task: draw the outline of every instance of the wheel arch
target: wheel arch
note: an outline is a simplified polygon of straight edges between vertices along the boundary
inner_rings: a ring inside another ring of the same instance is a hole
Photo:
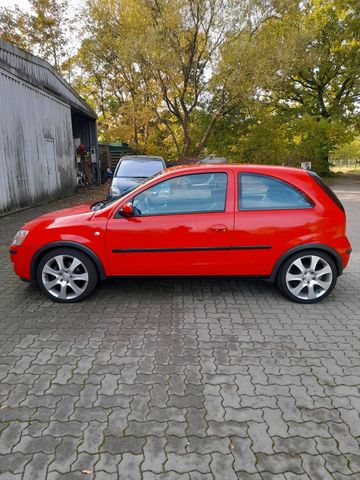
[[[89,248],[83,245],[76,242],[68,241],[56,241],[48,244],[40,248],[33,256],[31,262],[30,269],[30,273],[32,282],[36,282],[36,271],[39,263],[44,256],[52,250],[63,247],[72,248],[86,254],[94,263],[98,273],[100,280],[105,280],[106,276],[104,267],[101,261],[97,255]]]
[[[290,256],[294,254],[302,251],[313,250],[318,250],[328,254],[334,261],[337,268],[338,276],[342,275],[343,267],[340,255],[335,249],[329,246],[318,243],[307,243],[292,248],[283,253],[277,261],[274,266],[271,274],[267,281],[271,282],[275,282],[280,269],[283,264]]]

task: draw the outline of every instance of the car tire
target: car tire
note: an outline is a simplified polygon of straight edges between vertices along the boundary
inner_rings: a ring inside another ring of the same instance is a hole
[[[277,279],[277,283],[280,290],[284,296],[295,302],[303,304],[311,304],[319,302],[326,298],[331,292],[336,284],[338,273],[336,265],[332,257],[320,250],[307,250],[294,254],[285,260],[280,269]]]
[[[74,303],[82,301],[89,296],[96,286],[98,282],[98,272],[93,262],[87,255],[76,249],[68,248],[59,248],[50,251],[41,259],[37,267],[36,280],[41,290],[51,299],[56,302],[65,303]]]

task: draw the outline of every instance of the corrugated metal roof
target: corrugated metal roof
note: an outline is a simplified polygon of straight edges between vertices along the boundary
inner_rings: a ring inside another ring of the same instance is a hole
[[[23,79],[51,95],[55,96],[75,109],[88,116],[96,119],[97,115],[92,109],[80,96],[56,71],[49,63],[36,56],[29,53],[5,41],[0,39],[0,66],[14,75]]]

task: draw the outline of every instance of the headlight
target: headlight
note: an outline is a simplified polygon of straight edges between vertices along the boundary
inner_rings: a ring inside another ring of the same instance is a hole
[[[19,230],[16,234],[12,243],[14,245],[18,246],[22,244],[29,232],[28,230]]]
[[[121,193],[119,188],[114,186],[113,185],[110,189],[110,195],[114,197],[119,196]]]

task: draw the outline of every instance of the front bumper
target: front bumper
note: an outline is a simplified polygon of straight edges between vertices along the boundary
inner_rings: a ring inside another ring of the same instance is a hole
[[[10,259],[13,264],[14,272],[18,276],[23,280],[28,282],[31,281],[30,267],[32,258],[37,248],[23,245],[19,246],[14,245],[10,245],[9,251]]]

